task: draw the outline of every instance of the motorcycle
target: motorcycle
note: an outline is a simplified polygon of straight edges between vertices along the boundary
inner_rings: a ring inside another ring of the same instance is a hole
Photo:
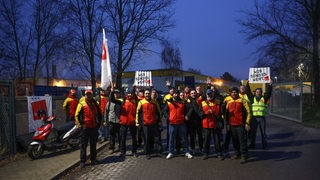
[[[67,148],[69,144],[69,146],[74,149],[78,148],[80,144],[80,133],[77,126],[76,126],[74,122],[70,121],[65,124],[59,129],[54,128],[54,122],[57,118],[53,116],[49,116],[48,118],[43,118],[43,125],[40,126],[34,134],[32,138],[33,141],[29,144],[28,149],[28,154],[30,158],[35,159],[39,159],[43,154],[45,150],[53,150]]]

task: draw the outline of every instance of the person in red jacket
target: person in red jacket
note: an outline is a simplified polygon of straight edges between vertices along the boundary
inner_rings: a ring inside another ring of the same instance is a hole
[[[161,117],[161,113],[159,105],[151,98],[151,90],[147,88],[144,92],[144,99],[140,100],[138,103],[136,117],[136,126],[141,127],[143,128],[144,138],[144,148],[147,160],[151,159],[151,151],[153,143],[156,145],[160,143],[157,142],[158,138],[154,138],[160,136],[158,135],[159,131],[159,127],[162,127]]]
[[[215,145],[215,152],[216,152],[219,159],[222,160],[224,159],[222,152],[221,143],[220,138],[221,140],[220,134],[217,129],[222,127],[218,127],[218,123],[222,123],[218,121],[223,121],[221,118],[221,102],[217,99],[215,97],[214,93],[211,89],[207,89],[206,93],[206,97],[207,97],[205,101],[202,101],[202,103],[200,107],[200,115],[202,118],[202,125],[204,133],[205,140],[204,141],[204,155],[203,160],[209,159],[208,158],[210,153],[210,149],[211,135],[213,136]]]
[[[78,100],[76,96],[76,91],[75,89],[71,89],[69,92],[69,93],[68,97],[64,100],[63,107],[64,112],[65,110],[66,116],[66,122],[70,121],[74,121],[75,119],[75,112],[79,101]]]
[[[106,106],[108,102],[108,98],[106,97],[107,95],[106,96],[106,91],[102,89],[100,91],[100,104],[99,102],[101,113],[102,111],[102,117],[104,120],[104,115]],[[108,136],[108,131],[107,126],[105,126],[102,122],[100,126],[98,133],[99,131],[99,137],[98,135],[99,142],[100,144],[107,140]]]
[[[126,153],[126,143],[127,131],[129,130],[131,135],[132,141],[132,154],[134,157],[138,157],[137,150],[137,139],[136,137],[137,133],[137,129],[135,121],[136,117],[136,112],[138,99],[135,93],[135,89],[134,87],[132,91],[128,90],[125,97],[124,101],[121,101],[116,99],[112,96],[110,100],[112,102],[117,104],[121,104],[121,109],[119,121],[120,127],[120,157],[124,158]]]
[[[183,148],[186,157],[190,159],[194,157],[189,152],[187,136],[187,130],[185,122],[185,118],[188,119],[186,115],[186,111],[185,102],[181,100],[179,96],[180,92],[177,90],[175,90],[171,99],[167,101],[163,110],[163,116],[165,120],[169,122],[169,128],[168,126],[169,134],[169,152],[166,158],[166,159],[170,159],[173,157],[174,153],[176,137],[178,135],[180,138],[181,144]]]
[[[247,133],[250,129],[251,111],[251,110],[247,101],[239,96],[239,90],[237,87],[233,87],[232,89],[231,87],[230,93],[231,99],[227,102],[226,107],[226,123],[227,128],[230,128],[233,143],[237,154],[231,158],[233,159],[237,159],[241,158],[240,164],[246,163],[248,157],[247,138]]]
[[[102,118],[100,108],[97,102],[93,99],[92,90],[86,90],[85,93],[85,99],[78,104],[75,115],[75,122],[81,132],[80,143],[81,144],[80,151],[80,167],[82,168],[85,166],[86,158],[87,157],[86,152],[88,141],[90,141],[90,154],[91,164],[97,164],[98,162],[96,158],[96,145],[98,137],[98,130],[100,126]]]

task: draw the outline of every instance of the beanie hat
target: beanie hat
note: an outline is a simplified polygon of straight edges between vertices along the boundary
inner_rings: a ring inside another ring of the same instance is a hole
[[[238,93],[239,93],[239,89],[236,87],[232,87],[230,90],[230,92],[235,91]]]

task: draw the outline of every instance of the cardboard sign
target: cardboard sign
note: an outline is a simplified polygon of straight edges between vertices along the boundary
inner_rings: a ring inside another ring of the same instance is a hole
[[[153,86],[152,81],[152,76],[151,71],[136,71],[135,74],[135,80],[134,85],[137,86]]]
[[[270,83],[270,67],[261,67],[259,68],[250,68],[249,73],[249,82],[252,83]]]

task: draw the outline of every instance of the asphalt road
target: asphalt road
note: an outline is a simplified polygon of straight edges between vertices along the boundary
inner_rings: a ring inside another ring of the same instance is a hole
[[[262,150],[260,140],[260,133],[258,133],[256,149],[249,151],[249,158],[247,164],[240,164],[238,160],[232,160],[228,158],[223,161],[219,161],[213,154],[208,160],[202,160],[202,156],[196,156],[192,159],[188,159],[182,155],[177,156],[169,160],[159,157],[153,157],[148,161],[143,154],[142,150],[140,150],[141,155],[137,158],[129,155],[124,159],[118,157],[119,153],[111,154],[107,153],[107,148],[101,150],[98,155],[100,163],[94,166],[89,165],[82,169],[78,167],[73,168],[65,174],[58,176],[57,179],[128,179],[132,180],[137,179],[141,180],[176,179],[257,179],[262,180],[266,179],[313,180],[320,179],[320,130],[315,128],[307,127],[297,123],[272,116],[267,117],[267,131],[270,150]]]

